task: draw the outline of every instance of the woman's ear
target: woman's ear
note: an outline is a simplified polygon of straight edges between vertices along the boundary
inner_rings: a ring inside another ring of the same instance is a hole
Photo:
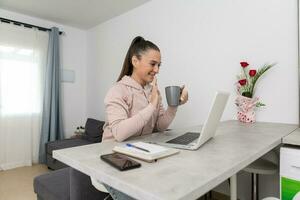
[[[133,67],[136,67],[138,65],[139,59],[138,60],[137,56],[132,56],[131,60]]]

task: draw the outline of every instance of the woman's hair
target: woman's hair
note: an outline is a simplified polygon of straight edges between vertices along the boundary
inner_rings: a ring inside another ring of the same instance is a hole
[[[132,73],[133,72],[132,57],[135,56],[139,59],[141,58],[141,54],[142,54],[150,49],[157,50],[155,51],[160,51],[158,47],[153,43],[150,41],[146,40],[142,37],[140,36],[136,36],[131,43],[126,55],[121,72],[117,80],[118,81],[119,81],[124,77],[122,76],[129,75],[129,77]]]

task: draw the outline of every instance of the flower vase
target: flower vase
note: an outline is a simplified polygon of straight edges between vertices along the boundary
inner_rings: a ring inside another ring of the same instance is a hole
[[[259,99],[257,97],[253,98],[246,97],[244,96],[238,95],[235,102],[237,106],[238,110],[237,115],[237,119],[242,122],[247,123],[254,123],[255,121],[255,113],[256,103],[257,103]]]

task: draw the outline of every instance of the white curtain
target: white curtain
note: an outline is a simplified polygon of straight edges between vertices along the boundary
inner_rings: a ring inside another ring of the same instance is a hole
[[[43,90],[43,82],[47,51],[48,39],[48,33],[30,28],[22,27],[5,23],[0,23],[0,169],[4,170],[22,166],[29,166],[33,163],[37,163],[38,159],[39,140],[40,138],[41,118]]]

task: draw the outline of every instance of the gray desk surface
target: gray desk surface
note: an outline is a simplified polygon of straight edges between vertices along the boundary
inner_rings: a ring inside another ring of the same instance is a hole
[[[296,145],[300,146],[300,128],[297,128],[297,129],[287,136],[282,139],[282,143],[287,144]]]
[[[149,200],[188,199],[195,199],[199,197],[236,173],[281,143],[281,139],[296,129],[297,125],[274,123],[263,123],[245,124],[235,121],[227,121],[221,123],[214,138],[201,147],[196,151],[189,151],[183,150],[178,154],[158,161],[154,163],[148,163],[140,161],[143,167],[137,169],[124,172],[118,171],[99,159],[100,155],[112,152],[111,150],[117,143],[112,141],[54,151],[53,156],[57,159],[80,171],[133,197],[139,199]],[[149,141],[154,141],[158,139],[168,139],[180,133],[184,130],[189,131],[199,130],[199,126],[175,131],[168,133],[157,133],[140,138],[140,140]]]

